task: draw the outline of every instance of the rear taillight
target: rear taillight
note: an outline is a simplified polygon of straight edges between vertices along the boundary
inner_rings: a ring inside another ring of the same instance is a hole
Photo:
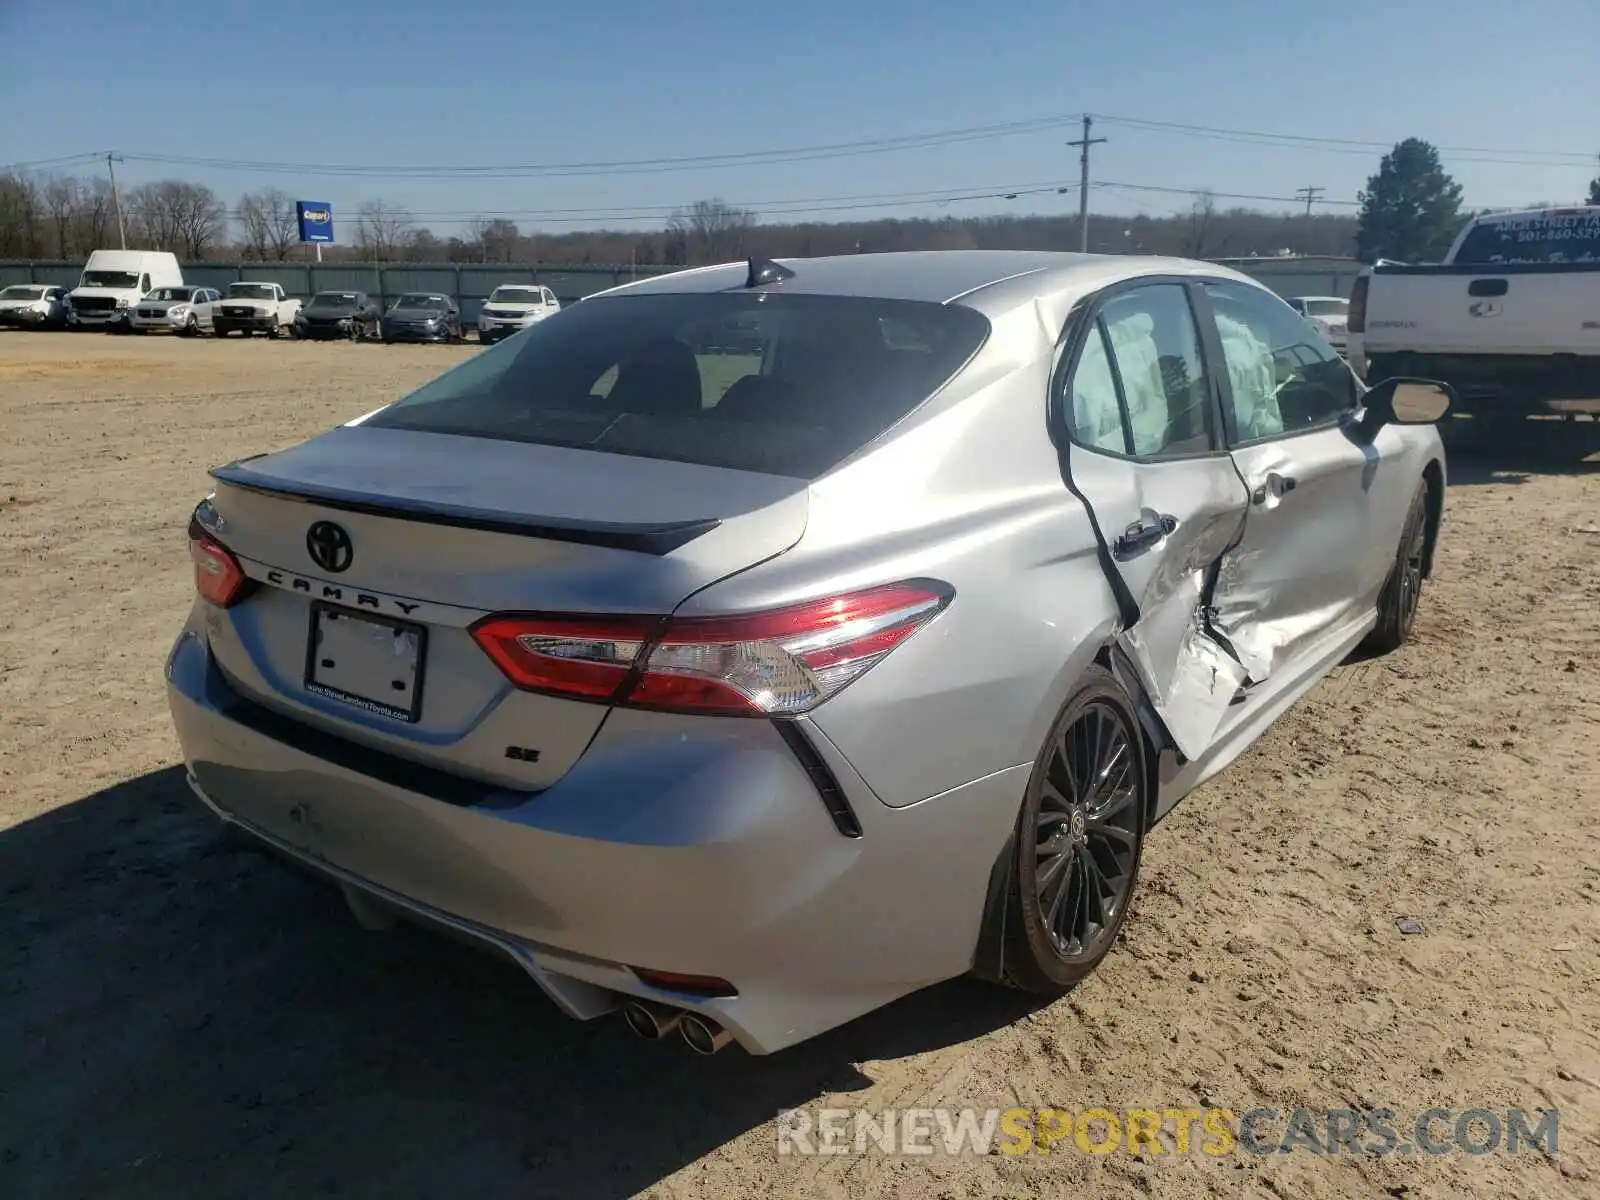
[[[612,700],[632,672],[640,652],[660,619],[619,617],[594,619],[552,616],[490,616],[472,627],[474,639],[518,688],[597,700]]]
[[[227,548],[208,533],[197,521],[192,519],[188,531],[190,556],[193,562],[195,587],[200,596],[217,607],[227,608],[241,600],[247,594],[251,582],[235,557]]]
[[[1364,333],[1370,276],[1360,275],[1354,283],[1347,316],[1346,326],[1348,333]]]
[[[952,592],[941,584],[919,581],[886,586],[766,612],[727,618],[694,618],[663,622],[660,618],[491,617],[474,626],[473,636],[513,683],[527,689],[642,708],[724,715],[795,715],[815,707],[858,678],[940,612],[948,603]]]

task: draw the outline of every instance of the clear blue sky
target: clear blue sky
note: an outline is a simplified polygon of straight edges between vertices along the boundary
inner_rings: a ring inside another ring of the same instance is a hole
[[[817,198],[989,192],[1076,181],[1075,126],[810,161],[561,177],[481,178],[337,177],[140,161],[136,155],[379,168],[590,162],[727,154],[880,139],[1074,114],[1101,113],[1093,174],[1104,181],[1278,197],[1317,184],[1331,201],[1352,201],[1382,150],[1357,145],[1284,145],[1118,123],[1111,117],[1386,144],[1408,135],[1492,153],[1443,152],[1470,205],[1501,206],[1581,197],[1600,150],[1600,8],[1596,0],[1231,0],[1128,3],[787,0],[603,0],[599,3],[241,0],[159,0],[87,5],[45,0],[0,0],[0,165],[115,149],[129,156],[118,175],[130,184],[176,175],[210,184],[231,202],[243,189],[272,185],[347,213],[374,196],[405,205],[446,235],[471,213],[609,209],[643,216],[709,195],[759,207],[808,209],[821,217],[1076,210],[1076,195],[1045,194],[934,205],[905,203],[830,212]],[[1191,197],[1105,188],[1091,195],[1096,212],[1175,212]],[[551,217],[525,217],[523,228],[571,228]],[[657,225],[605,216],[594,224]]]

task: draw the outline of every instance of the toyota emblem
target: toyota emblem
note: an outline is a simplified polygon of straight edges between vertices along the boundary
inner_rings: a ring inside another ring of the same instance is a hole
[[[317,566],[331,573],[339,573],[348,569],[353,559],[353,548],[349,535],[341,526],[329,521],[317,521],[309,527],[306,537],[306,546],[310,557]]]

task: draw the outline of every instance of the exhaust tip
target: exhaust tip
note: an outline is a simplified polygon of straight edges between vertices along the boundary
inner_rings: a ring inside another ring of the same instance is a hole
[[[697,1014],[689,1014],[681,1019],[680,1030],[683,1039],[695,1053],[707,1056],[713,1055],[732,1042],[733,1034],[704,1017]]]
[[[624,1004],[622,1014],[630,1029],[637,1035],[648,1040],[659,1040],[669,1035],[678,1028],[683,1018],[681,1013],[668,1007],[634,999]]]

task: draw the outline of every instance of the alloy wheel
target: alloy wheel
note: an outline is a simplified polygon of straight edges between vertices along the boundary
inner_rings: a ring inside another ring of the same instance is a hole
[[[1052,748],[1042,782],[1035,841],[1035,898],[1043,927],[1061,958],[1072,960],[1093,956],[1118,923],[1129,898],[1139,850],[1142,767],[1138,742],[1122,713],[1110,704],[1096,700],[1075,718]]]

